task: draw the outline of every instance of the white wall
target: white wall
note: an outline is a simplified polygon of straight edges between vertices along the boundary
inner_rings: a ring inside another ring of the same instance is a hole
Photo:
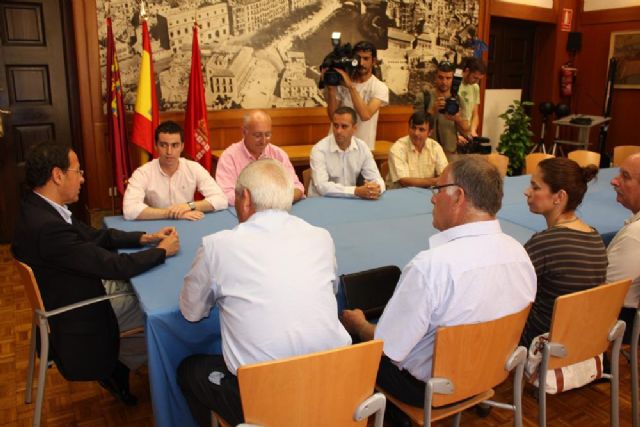
[[[553,8],[553,0],[510,0],[504,1],[506,0],[499,0],[509,3],[513,3],[515,4],[531,6],[544,8],[551,9]],[[585,4],[586,2],[588,0],[585,0]]]
[[[627,7],[640,6],[640,0],[584,0],[584,11],[591,11],[607,9],[611,9],[622,8]]]

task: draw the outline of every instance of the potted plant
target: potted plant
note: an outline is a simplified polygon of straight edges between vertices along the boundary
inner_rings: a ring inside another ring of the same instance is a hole
[[[524,160],[532,144],[532,140],[533,132],[530,130],[531,120],[530,116],[525,112],[525,107],[531,106],[535,103],[528,101],[521,101],[515,100],[505,112],[499,115],[505,122],[504,131],[501,135],[497,150],[500,153],[506,155],[509,159],[508,173],[510,176],[520,173],[524,164]]]

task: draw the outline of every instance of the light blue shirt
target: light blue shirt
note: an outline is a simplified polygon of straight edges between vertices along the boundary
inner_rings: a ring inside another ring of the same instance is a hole
[[[406,369],[416,378],[425,382],[431,377],[433,349],[436,331],[440,327],[489,321],[520,311],[535,299],[537,282],[534,268],[523,246],[511,237],[503,233],[497,220],[470,223],[454,227],[434,235],[429,239],[430,249],[418,253],[405,267],[395,292],[385,309],[375,331],[375,338],[384,340],[384,353],[401,369]]]
[[[60,214],[64,221],[71,225],[72,223],[72,212],[64,205],[60,205],[41,194],[35,191],[33,192],[42,198],[48,203]]]

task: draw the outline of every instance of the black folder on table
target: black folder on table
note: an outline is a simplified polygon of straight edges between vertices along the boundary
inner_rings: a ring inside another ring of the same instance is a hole
[[[345,297],[346,308],[351,309],[359,308],[363,311],[367,319],[375,319],[380,317],[387,303],[392,296],[401,274],[400,268],[396,266],[386,266],[360,272],[342,275],[341,280]]]

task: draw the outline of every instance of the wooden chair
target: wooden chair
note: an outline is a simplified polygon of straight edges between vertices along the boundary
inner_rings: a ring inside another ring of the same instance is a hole
[[[619,146],[614,147],[613,158],[613,167],[619,167],[625,159],[629,156],[633,154],[640,153],[640,146],[634,145],[625,145]]]
[[[525,158],[525,174],[532,174],[536,169],[539,162],[546,159],[550,158],[554,158],[555,156],[551,154],[536,152],[538,153],[534,153],[528,154]]]
[[[549,340],[544,344],[541,363],[538,368],[539,384],[544,385],[538,388],[539,424],[542,427],[546,426],[546,394],[545,387],[547,371],[557,369],[592,358],[606,351],[613,341],[613,346],[611,354],[611,373],[602,376],[611,380],[611,427],[617,427],[619,422],[618,397],[619,382],[618,367],[620,348],[626,323],[617,319],[631,280],[624,280],[561,296],[555,300],[549,336]]]
[[[640,408],[638,383],[639,376],[638,369],[638,341],[640,338],[640,309],[637,309],[632,328],[630,358],[631,370],[631,388],[632,410],[632,423],[633,427],[640,427]]]
[[[312,179],[312,173],[311,168],[307,168],[302,172],[304,191],[306,196],[307,195],[308,195],[309,186],[311,185]]]
[[[495,152],[484,156],[492,164],[497,167],[502,177],[505,177],[507,174],[509,162],[509,158],[502,154]]]
[[[389,164],[386,160],[382,162],[380,166],[380,173],[383,180],[383,181],[388,182],[387,177],[389,173]]]
[[[374,427],[382,427],[386,400],[382,393],[374,393],[375,382],[383,344],[381,340],[374,340],[363,343],[291,358],[243,366],[238,369],[238,379],[245,422],[239,426],[254,426],[277,427],[366,426],[368,417],[375,414]]]
[[[590,164],[592,164],[599,167],[601,155],[599,153],[587,150],[575,150],[569,153],[568,158],[578,163],[581,167],[585,167]]]
[[[72,310],[99,302],[119,297],[131,295],[133,293],[125,292],[107,295],[89,299],[48,311],[45,310],[38,285],[32,270],[28,265],[16,260],[16,265],[19,271],[22,283],[24,287],[33,312],[33,319],[30,343],[25,398],[25,403],[31,403],[32,398],[33,375],[35,370],[36,348],[36,327],[40,332],[40,359],[37,386],[36,404],[34,413],[33,426],[39,426],[41,421],[42,406],[46,380],[46,372],[48,365],[49,343],[49,328],[48,319],[52,317]],[[123,332],[120,336],[128,336],[142,331],[142,327],[134,330]]]
[[[521,311],[498,319],[486,322],[438,328],[436,337],[433,360],[432,377],[425,385],[425,403],[422,409],[401,402],[382,390],[387,399],[408,415],[415,426],[431,425],[431,422],[455,415],[454,424],[458,426],[462,411],[477,404],[482,403],[514,411],[514,426],[518,427],[522,426],[522,404],[521,400],[523,372],[528,351],[518,343],[530,309],[529,305]],[[503,382],[514,369],[513,403],[509,404],[494,402],[489,400],[494,394],[493,388]]]

